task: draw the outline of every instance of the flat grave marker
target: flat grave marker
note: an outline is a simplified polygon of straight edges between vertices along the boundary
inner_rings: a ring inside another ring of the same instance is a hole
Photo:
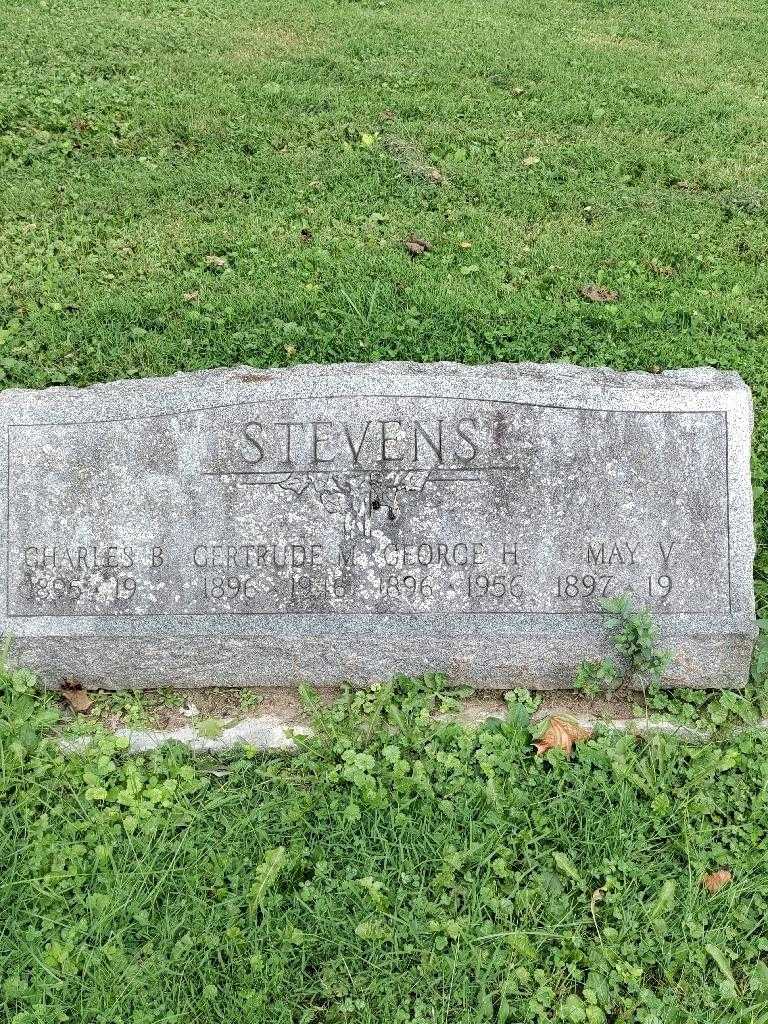
[[[73,389],[4,392],[0,397],[0,425],[5,435],[2,630],[13,638],[12,657],[54,684],[69,678],[92,687],[366,682],[437,669],[479,686],[549,688],[570,685],[580,660],[608,654],[599,601],[623,594],[650,610],[674,658],[666,682],[692,686],[744,684],[754,639],[752,496],[749,469],[752,414],[749,390],[736,374],[700,369],[638,375],[563,366],[380,363],[259,370],[243,367]]]

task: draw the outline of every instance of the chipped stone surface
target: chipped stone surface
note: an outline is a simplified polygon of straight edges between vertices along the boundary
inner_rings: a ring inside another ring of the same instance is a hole
[[[2,503],[6,510],[3,630],[13,636],[13,657],[54,685],[68,678],[96,687],[369,682],[396,674],[440,670],[483,687],[568,687],[579,661],[609,653],[599,611],[600,598],[626,593],[653,612],[666,646],[675,651],[668,684],[730,686],[744,684],[755,633],[752,576],[753,541],[749,457],[752,417],[749,391],[737,375],[703,368],[648,375],[562,366],[378,363],[263,371],[246,367],[100,385],[85,390],[7,391],[0,395],[0,424],[6,437]]]
[[[127,749],[134,753],[150,752],[169,742],[178,742],[196,752],[207,753],[223,752],[243,745],[259,750],[282,751],[295,750],[294,736],[311,735],[311,730],[307,727],[289,723],[274,716],[260,716],[253,718],[246,718],[230,726],[223,727],[220,735],[215,737],[204,737],[192,726],[172,730],[148,729],[119,726],[109,730],[114,736],[127,742]],[[74,753],[87,748],[92,738],[87,735],[61,738],[60,744],[65,751]]]

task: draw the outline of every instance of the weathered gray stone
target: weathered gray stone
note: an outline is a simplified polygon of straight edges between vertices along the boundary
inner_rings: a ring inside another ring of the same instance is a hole
[[[378,363],[261,371],[245,367],[94,386],[86,390],[6,391],[0,397],[0,425],[4,433],[5,574],[2,630],[13,637],[12,657],[54,684],[67,677],[91,686],[215,685],[356,682],[436,669],[489,688],[569,686],[579,661],[608,653],[598,600],[627,592],[654,613],[665,645],[676,652],[667,682],[721,687],[745,682],[755,632],[752,578],[753,538],[749,460],[752,417],[749,391],[737,375],[699,368],[653,375],[553,366]]]

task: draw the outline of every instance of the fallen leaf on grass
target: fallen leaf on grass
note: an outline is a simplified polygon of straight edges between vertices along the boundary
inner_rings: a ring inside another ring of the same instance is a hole
[[[426,252],[432,251],[432,247],[429,242],[415,235],[410,235],[404,242],[405,247],[408,251],[412,259],[422,255]]]
[[[725,869],[722,869],[717,871],[707,874],[702,878],[702,884],[707,891],[713,894],[717,892],[733,880],[731,872]]]
[[[576,866],[570,858],[565,854],[561,852],[553,852],[553,858],[558,870],[565,874],[578,883],[582,882],[581,876]]]
[[[273,886],[288,860],[285,848],[282,846],[267,850],[264,859],[254,870],[255,880],[249,891],[249,903],[252,910],[259,908],[266,893]]]
[[[727,981],[735,988],[735,982],[733,974],[730,967],[729,959],[719,947],[712,943],[707,943],[704,947],[706,951],[716,964]]]
[[[580,292],[581,296],[589,301],[603,303],[615,302],[618,298],[618,292],[606,288],[593,283],[589,283],[580,288]]]
[[[81,687],[72,685],[63,685],[60,691],[61,695],[75,713],[87,713],[93,704],[93,701],[88,692]]]
[[[575,743],[588,739],[591,735],[591,730],[585,728],[574,721],[564,718],[554,717],[549,720],[546,730],[534,745],[537,754],[542,754],[551,749],[562,749],[569,757]]]
[[[653,921],[660,919],[667,915],[675,901],[675,894],[677,886],[675,880],[671,879],[666,879],[662,885],[658,895],[650,905],[648,910],[649,918]]]

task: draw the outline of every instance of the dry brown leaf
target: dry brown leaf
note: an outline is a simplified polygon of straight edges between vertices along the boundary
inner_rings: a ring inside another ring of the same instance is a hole
[[[88,692],[79,686],[64,684],[61,689],[61,695],[75,713],[87,713],[93,704],[93,701]]]
[[[569,757],[574,744],[588,739],[592,734],[590,730],[567,718],[554,717],[549,720],[546,730],[534,745],[537,754],[542,754],[551,749],[562,749]]]
[[[722,869],[705,875],[702,879],[702,884],[707,891],[714,894],[732,881],[732,873],[726,869]]]
[[[404,242],[405,247],[408,251],[413,259],[426,253],[432,251],[432,247],[430,243],[425,240],[414,235],[410,235]]]
[[[589,283],[580,288],[580,294],[586,299],[593,302],[603,303],[614,302],[618,299],[618,292],[609,289],[598,285],[594,283]]]
[[[522,166],[526,167],[530,167],[539,164],[542,158],[532,155],[525,157],[522,161]]]

